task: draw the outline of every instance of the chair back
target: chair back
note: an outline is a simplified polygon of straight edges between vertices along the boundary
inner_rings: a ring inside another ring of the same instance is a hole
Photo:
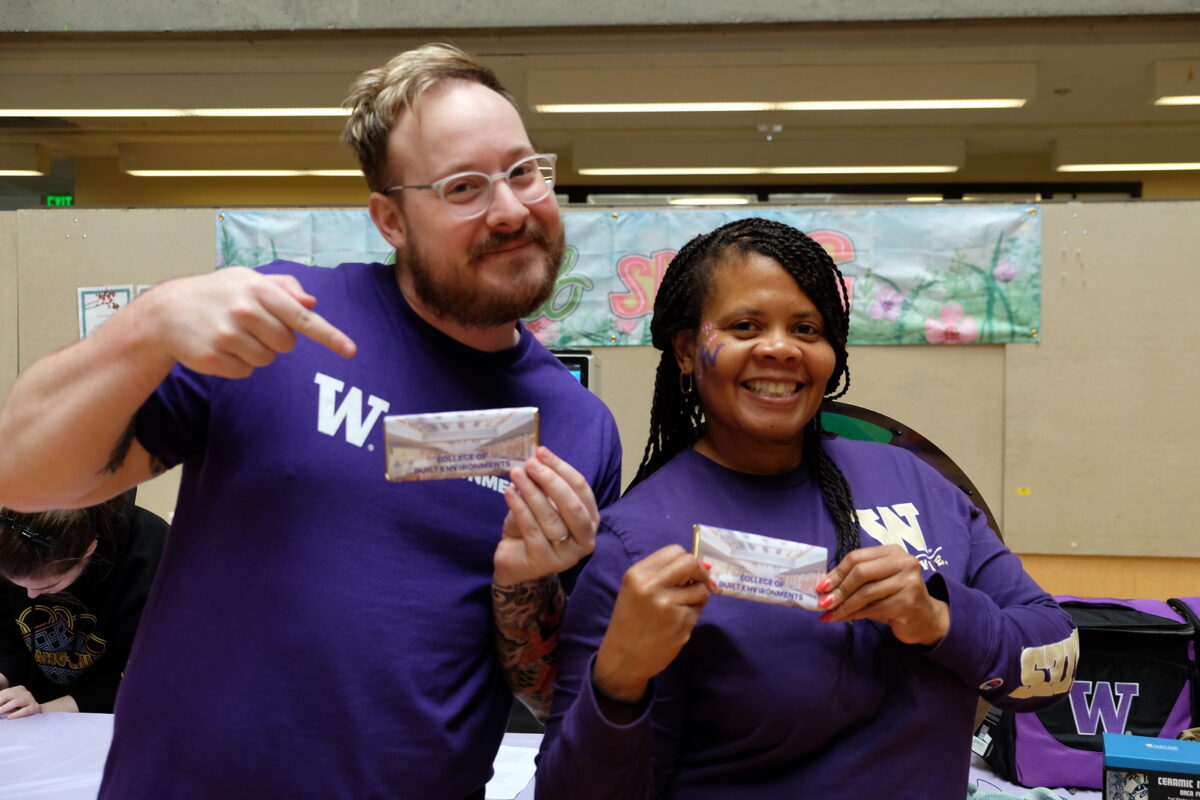
[[[838,401],[829,401],[823,406],[821,422],[826,431],[849,439],[875,441],[905,448],[934,468],[963,491],[986,517],[992,530],[1004,541],[997,521],[981,495],[964,471],[945,453],[920,433],[894,419],[874,410]]]

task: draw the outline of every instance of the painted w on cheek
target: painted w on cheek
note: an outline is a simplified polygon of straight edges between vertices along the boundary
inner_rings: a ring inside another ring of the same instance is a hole
[[[707,322],[702,325],[701,330],[701,336],[705,339],[699,350],[699,355],[702,366],[710,367],[715,366],[718,353],[724,345],[720,343],[714,347],[713,344],[717,338],[717,334],[713,329],[713,323]]]

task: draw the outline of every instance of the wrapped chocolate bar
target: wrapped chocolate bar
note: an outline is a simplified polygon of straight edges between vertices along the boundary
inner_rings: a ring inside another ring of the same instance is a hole
[[[385,428],[386,476],[389,481],[412,481],[488,475],[507,475],[511,469],[535,455],[538,445],[538,409],[534,407],[512,408],[386,416],[384,420]]]
[[[694,553],[699,560],[711,565],[709,573],[719,593],[758,601],[818,610],[815,586],[827,570],[827,548],[711,526],[696,524],[694,528]]]

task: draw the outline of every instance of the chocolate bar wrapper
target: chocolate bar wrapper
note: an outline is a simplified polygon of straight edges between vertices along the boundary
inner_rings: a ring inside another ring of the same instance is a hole
[[[694,527],[694,553],[700,561],[711,564],[710,577],[716,584],[718,593],[763,602],[819,610],[815,587],[827,570],[827,548],[696,523]]]
[[[512,408],[386,416],[385,421],[386,478],[391,481],[415,481],[489,475],[507,475],[512,469],[535,455],[538,445],[538,409],[534,407]]]

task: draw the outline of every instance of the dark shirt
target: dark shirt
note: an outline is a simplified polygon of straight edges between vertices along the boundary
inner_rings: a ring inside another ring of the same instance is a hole
[[[140,507],[130,505],[114,530],[113,540],[100,542],[80,577],[64,592],[29,598],[25,589],[4,581],[0,623],[0,671],[12,686],[24,685],[40,704],[69,694],[82,712],[111,713],[141,615],[161,554],[168,527],[164,520]]]

